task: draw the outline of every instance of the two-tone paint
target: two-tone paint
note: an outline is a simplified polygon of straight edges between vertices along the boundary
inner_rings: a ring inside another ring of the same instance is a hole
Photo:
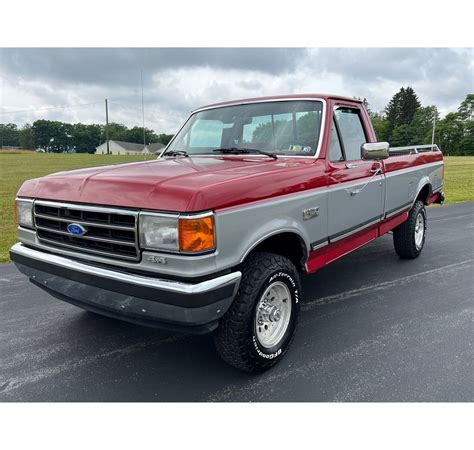
[[[316,155],[312,157],[280,157],[276,160],[261,156],[239,155],[206,155],[189,157],[163,158],[153,161],[64,172],[26,182],[19,191],[18,196],[45,200],[171,213],[186,213],[211,211],[215,213],[217,250],[211,254],[190,256],[143,250],[141,262],[129,262],[57,248],[53,249],[38,240],[34,230],[19,229],[19,240],[35,248],[111,266],[190,278],[204,277],[237,267],[251,251],[268,239],[281,234],[292,235],[302,250],[302,271],[311,272],[389,231],[404,221],[411,206],[420,195],[425,203],[434,202],[442,187],[443,163],[441,151],[434,151],[391,157],[384,161],[370,161],[330,162],[328,157],[333,111],[340,106],[359,109],[368,143],[377,141],[367,113],[359,101],[342,97],[303,94],[297,96],[250,99],[211,105],[207,108],[266,101],[280,101],[306,99],[323,102],[324,110],[321,137]],[[306,211],[318,210],[309,219]]]

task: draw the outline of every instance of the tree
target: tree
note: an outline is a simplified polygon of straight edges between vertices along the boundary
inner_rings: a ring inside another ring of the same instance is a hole
[[[391,129],[395,128],[396,126],[402,124],[400,123],[401,109],[401,99],[405,89],[402,87],[400,91],[395,94],[389,102],[385,109],[386,119],[391,123]]]
[[[32,127],[30,123],[26,123],[22,128],[19,133],[19,139],[20,147],[23,149],[33,150],[36,148],[34,136],[34,132]]]
[[[445,118],[438,123],[435,133],[435,139],[446,155],[459,155],[459,144],[463,137],[463,122],[458,113],[448,113]]]
[[[108,124],[109,139],[111,140],[126,141],[127,139],[127,133],[128,129],[125,125],[112,122]],[[103,127],[102,132],[102,142],[106,141],[105,127]]]
[[[19,147],[19,131],[16,124],[10,123],[5,124],[0,124],[0,147],[6,146]]]
[[[158,142],[163,144],[166,145],[170,142],[174,135],[172,134],[168,134],[162,133],[157,136],[157,140],[154,142]]]
[[[34,122],[32,127],[35,141],[38,147],[44,149],[49,152],[59,153],[73,149],[73,125],[57,121],[42,120],[38,120]]]
[[[134,127],[127,130],[125,134],[126,140],[128,142],[130,142],[142,144],[144,140],[143,135],[143,127]],[[145,141],[147,144],[153,142],[157,142],[158,137],[152,129],[145,128]]]
[[[45,149],[43,150],[49,151],[50,140],[53,134],[53,129],[52,122],[44,119],[36,120],[32,125],[32,129],[35,142],[38,148]]]
[[[436,118],[436,124],[439,120],[439,114],[436,106],[428,106],[426,107],[422,107],[417,110],[410,124],[412,131],[412,142],[405,144],[407,145],[430,144],[432,140],[433,123]]]
[[[372,123],[377,139],[379,142],[388,141],[390,140],[390,122],[387,120],[381,118],[375,117],[373,118],[372,119]]]
[[[474,119],[474,94],[468,94],[465,99],[461,104],[458,109],[458,112],[463,120],[468,120],[473,121]]]
[[[435,140],[445,154],[452,155],[474,155],[474,94],[468,94],[459,107],[457,112],[447,114],[445,118],[439,121],[436,127],[435,136]]]
[[[96,124],[88,125],[78,123],[73,125],[72,130],[73,140],[72,145],[75,151],[79,153],[94,153],[97,146],[101,144],[101,136],[102,130],[101,126]]]
[[[416,93],[410,86],[406,88],[402,87],[391,99],[385,110],[386,114],[386,118],[390,123],[390,139],[393,130],[400,125],[409,125],[412,121],[416,112],[421,106]]]
[[[411,87],[407,87],[401,97],[400,118],[400,124],[410,124],[412,121],[417,111],[421,106],[421,104],[416,93]]]
[[[413,133],[413,129],[407,124],[403,124],[394,128],[391,134],[390,146],[394,147],[410,145],[414,141]]]

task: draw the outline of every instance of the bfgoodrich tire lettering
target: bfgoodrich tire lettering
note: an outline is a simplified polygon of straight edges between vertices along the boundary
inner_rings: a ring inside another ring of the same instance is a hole
[[[257,373],[265,371],[280,361],[287,351],[292,341],[296,327],[299,310],[300,294],[300,284],[298,274],[294,266],[288,259],[276,254],[257,252],[249,256],[242,268],[242,278],[237,295],[231,307],[224,317],[215,333],[215,344],[217,351],[224,361],[232,366],[244,371],[252,373]],[[265,347],[260,341],[258,334],[257,308],[261,301],[262,295],[272,286],[277,284],[286,286],[285,292],[289,293],[291,309],[289,320],[281,339],[270,347]]]

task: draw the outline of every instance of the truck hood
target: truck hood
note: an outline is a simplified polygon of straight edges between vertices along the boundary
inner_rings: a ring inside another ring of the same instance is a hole
[[[314,159],[280,158],[276,160],[258,156],[220,156],[220,155],[182,158],[166,158],[145,162],[97,167],[56,173],[45,177],[26,181],[18,191],[19,196],[59,201],[180,212],[201,211],[226,207],[304,188],[302,183],[309,178],[304,172],[311,166],[314,171]]]

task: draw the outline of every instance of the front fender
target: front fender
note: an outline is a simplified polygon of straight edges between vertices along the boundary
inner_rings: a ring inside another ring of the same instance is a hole
[[[253,249],[262,242],[272,236],[283,233],[293,233],[302,241],[307,254],[309,254],[311,241],[316,239],[308,234],[308,230],[318,233],[323,237],[327,236],[327,221],[326,206],[324,202],[320,202],[321,207],[320,216],[309,221],[304,221],[302,212],[307,204],[290,198],[276,204],[275,201],[219,212],[215,215],[217,238],[217,248],[216,261],[218,269],[226,269],[240,264]],[[308,200],[308,204],[314,204],[314,201]]]

